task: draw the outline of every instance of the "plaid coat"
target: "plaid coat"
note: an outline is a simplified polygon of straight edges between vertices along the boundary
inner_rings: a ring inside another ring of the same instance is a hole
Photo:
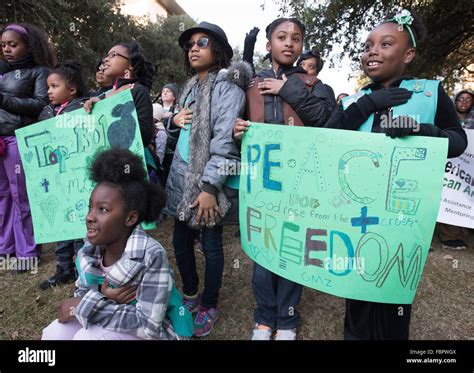
[[[102,252],[101,247],[92,245],[86,240],[83,248],[79,251],[76,263],[78,267],[79,277],[76,283],[75,297],[82,297],[81,302],[75,307],[75,316],[85,329],[90,324],[98,325],[105,329],[118,332],[131,334],[144,339],[158,339],[163,340],[179,339],[166,315],[167,307],[173,284],[172,274],[165,251],[161,244],[145,233],[138,225],[128,239],[125,250],[122,256],[112,267],[108,273],[109,287],[119,287],[125,285],[138,285],[136,300],[130,304],[119,304],[105,297],[99,290],[99,284],[103,282],[104,275],[100,267]]]

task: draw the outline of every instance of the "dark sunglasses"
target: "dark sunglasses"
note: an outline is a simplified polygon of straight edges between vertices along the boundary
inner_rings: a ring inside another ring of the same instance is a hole
[[[129,57],[126,56],[114,51],[111,52],[104,56],[103,60],[102,60],[103,62],[106,58],[111,59],[117,56],[119,56],[128,60],[129,60]]]
[[[200,38],[195,41],[187,41],[184,45],[184,50],[188,51],[192,49],[195,44],[200,48],[206,48],[209,44],[209,38]]]

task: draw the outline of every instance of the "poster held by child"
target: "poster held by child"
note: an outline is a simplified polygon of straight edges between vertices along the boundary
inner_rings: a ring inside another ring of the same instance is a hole
[[[343,110],[338,107],[325,127],[383,133],[392,138],[398,138],[413,135],[437,137],[444,137],[449,140],[448,157],[455,157],[461,154],[467,146],[466,135],[458,120],[454,107],[439,81],[433,80],[417,79],[406,74],[406,70],[416,55],[417,46],[422,42],[424,35],[424,28],[420,20],[411,12],[405,10],[383,21],[370,32],[365,43],[361,61],[365,74],[373,81],[357,94],[342,99]],[[344,338],[348,340],[407,340],[409,336],[409,329],[411,314],[411,304],[388,304],[346,299],[346,311],[344,327]]]
[[[192,318],[182,304],[181,295],[177,292],[164,248],[140,227],[140,223],[155,221],[165,203],[165,194],[160,186],[149,182],[140,157],[125,149],[112,149],[97,154],[90,167],[90,178],[96,185],[90,197],[89,213],[86,218],[87,235],[84,247],[79,252],[76,263],[79,276],[74,297],[65,300],[58,307],[58,318],[43,331],[43,340],[88,339],[119,339],[123,340],[154,339],[179,339],[192,336]]]
[[[310,75],[300,66],[293,66],[302,52],[305,27],[297,18],[278,18],[266,27],[267,47],[272,65],[272,69],[258,72],[254,84],[246,91],[247,101],[247,118],[254,122],[258,122],[290,125],[322,127],[326,121],[330,117],[335,105],[334,99],[325,94],[321,95],[317,93],[316,82],[316,77]],[[252,334],[252,340],[295,340],[300,317],[297,307],[300,302],[303,290],[303,286],[279,276],[254,262],[252,281],[253,292],[258,306],[254,311],[255,327]],[[233,134],[235,140],[240,143],[243,135],[248,129],[250,125],[248,121],[238,118],[235,123]]]
[[[106,79],[113,81],[112,89],[99,96],[91,98],[85,102],[84,107],[85,111],[90,113],[95,102],[126,89],[131,89],[131,91],[139,122],[139,126],[143,144],[145,148],[151,143],[153,131],[153,109],[149,91],[153,83],[154,69],[153,65],[146,59],[138,43],[133,41],[128,43],[120,43],[112,47],[102,61],[101,71]]]
[[[87,98],[87,89],[85,84],[81,65],[74,61],[66,60],[56,66],[49,75],[47,80],[48,86],[48,93],[50,104],[43,109],[38,119],[43,120],[49,119],[62,114],[76,110],[82,107]],[[82,239],[57,242],[55,251],[56,261],[56,273],[50,277],[39,285],[40,289],[45,290],[58,285],[75,281],[76,277],[75,268],[73,259],[83,244]]]

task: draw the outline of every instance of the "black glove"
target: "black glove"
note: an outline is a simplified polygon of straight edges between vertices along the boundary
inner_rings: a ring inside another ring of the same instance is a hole
[[[400,105],[406,103],[412,96],[413,92],[403,88],[391,87],[392,88],[378,90],[367,95],[362,96],[357,102],[357,104],[361,111],[367,116],[375,112],[382,111],[391,107]]]
[[[257,36],[260,30],[258,27],[255,27],[249,31],[246,35],[244,43],[244,47],[249,46],[253,47],[254,46],[256,42]]]
[[[258,27],[255,27],[249,31],[246,35],[244,43],[243,60],[253,65],[253,61],[254,47],[256,42],[257,36],[260,30]]]
[[[416,121],[412,118],[408,116],[400,116],[391,120],[384,129],[385,135],[394,138],[403,137],[411,135],[422,135],[422,131],[421,131],[423,127]]]

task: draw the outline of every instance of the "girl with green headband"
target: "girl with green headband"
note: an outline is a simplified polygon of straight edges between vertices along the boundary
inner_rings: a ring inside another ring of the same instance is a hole
[[[358,93],[342,99],[342,108],[337,109],[325,127],[371,132],[384,133],[392,138],[416,135],[449,138],[448,157],[456,157],[463,153],[467,145],[466,135],[458,120],[453,103],[443,89],[439,81],[415,78],[406,74],[406,69],[416,56],[416,49],[422,40],[423,26],[417,18],[407,10],[387,19],[370,32],[365,43],[361,61],[364,72],[373,81]],[[347,299],[344,329],[344,339],[349,340],[407,340],[409,336],[409,328],[411,313],[411,304],[389,304]]]

